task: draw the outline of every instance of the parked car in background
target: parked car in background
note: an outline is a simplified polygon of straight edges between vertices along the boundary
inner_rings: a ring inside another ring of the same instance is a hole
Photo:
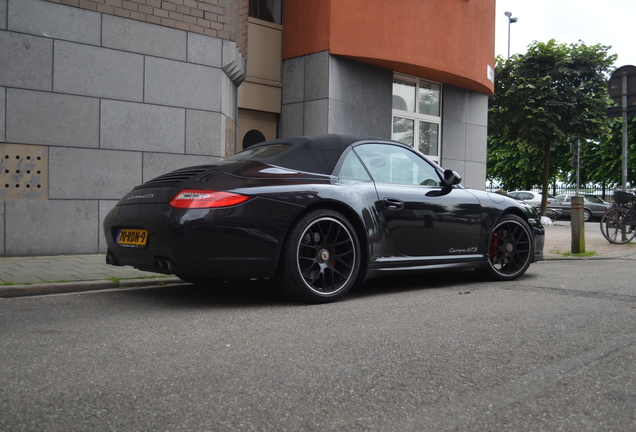
[[[608,208],[611,205],[597,196],[592,194],[581,194],[584,199],[584,208],[583,213],[584,221],[588,221],[594,219],[600,219]],[[571,199],[576,194],[561,194],[550,200],[548,207],[551,208],[559,208],[563,210],[563,217],[571,217]]]
[[[541,205],[542,194],[540,192],[528,191],[514,191],[507,194],[509,196],[515,199],[524,201],[534,207],[540,207]],[[548,199],[552,196],[548,195]]]

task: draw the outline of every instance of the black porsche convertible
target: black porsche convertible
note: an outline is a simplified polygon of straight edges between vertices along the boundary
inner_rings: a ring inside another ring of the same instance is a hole
[[[390,140],[340,135],[323,135],[274,140],[257,144],[217,164],[191,167],[167,173],[136,187],[121,200],[103,221],[108,248],[106,262],[113,265],[129,265],[142,270],[176,275],[185,281],[203,284],[238,278],[270,278],[287,295],[309,302],[329,302],[343,297],[356,282],[383,275],[441,269],[474,268],[480,273],[495,280],[512,280],[522,275],[533,261],[543,260],[544,229],[533,208],[525,203],[498,194],[466,189],[459,184],[461,179],[456,172],[442,169],[410,146]]]

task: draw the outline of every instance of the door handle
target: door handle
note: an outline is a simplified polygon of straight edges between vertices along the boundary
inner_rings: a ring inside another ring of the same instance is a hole
[[[390,211],[398,211],[403,209],[404,207],[404,202],[398,199],[392,198],[385,198],[383,201],[385,208]]]

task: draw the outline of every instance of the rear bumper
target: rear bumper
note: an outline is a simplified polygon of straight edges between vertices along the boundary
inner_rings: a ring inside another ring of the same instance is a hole
[[[230,258],[207,258],[187,253],[171,253],[159,252],[147,249],[143,250],[126,249],[118,247],[108,247],[107,262],[113,265],[124,265],[131,266],[140,270],[165,274],[174,274],[181,277],[193,279],[225,279],[248,278],[265,278],[270,277],[274,274],[277,262],[272,251],[268,257]]]
[[[297,207],[291,206],[286,209],[278,203],[274,212],[271,201],[254,199],[246,203],[229,208],[217,209],[194,209],[176,210],[164,204],[117,206],[104,219],[104,229],[107,243],[108,259],[111,264],[131,266],[141,270],[175,275],[186,278],[201,279],[263,278],[272,276],[276,270],[281,242],[287,229],[287,225]],[[130,247],[119,245],[114,241],[120,228],[139,228],[148,230],[148,240],[146,245],[141,247]]]

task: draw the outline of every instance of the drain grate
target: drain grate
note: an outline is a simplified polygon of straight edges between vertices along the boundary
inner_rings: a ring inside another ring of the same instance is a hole
[[[48,199],[48,147],[16,144],[0,144],[0,199]]]

